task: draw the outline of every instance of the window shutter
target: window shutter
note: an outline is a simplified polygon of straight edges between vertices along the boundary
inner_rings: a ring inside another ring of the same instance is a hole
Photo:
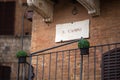
[[[103,54],[102,59],[102,80],[120,80],[120,48],[116,48],[118,49],[115,49]]]
[[[14,31],[15,19],[15,1],[13,2],[0,2],[0,11],[1,9],[0,16],[0,35],[14,35]]]

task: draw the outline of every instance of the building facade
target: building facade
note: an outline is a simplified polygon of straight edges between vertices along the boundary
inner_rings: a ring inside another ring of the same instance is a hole
[[[89,36],[88,41],[90,42],[90,46],[102,45],[104,44],[119,43],[120,41],[120,22],[120,9],[119,11],[120,5],[120,1],[118,0],[100,0],[100,15],[92,17],[92,16],[88,14],[88,12],[84,6],[78,2],[75,2],[75,3],[70,0],[58,0],[59,1],[54,4],[53,14],[53,18],[52,22],[48,23],[50,22],[45,23],[44,20],[43,16],[42,16],[38,13],[34,11],[33,19],[32,22],[31,22],[26,19],[24,19],[24,32],[23,34],[28,36],[24,36],[24,50],[25,50],[31,53],[48,48],[66,43],[68,42],[62,42],[56,43],[55,41],[56,29],[56,25],[59,24],[69,23],[73,23],[77,21],[82,21],[88,19],[89,19],[90,22],[89,27]],[[71,49],[75,49],[78,48],[77,43],[76,43],[71,44],[66,46],[60,47],[57,49],[52,50],[47,53],[52,53],[52,52],[56,53],[54,55],[53,53],[51,58],[50,55],[51,54],[43,56],[44,53],[43,53],[37,57],[33,57],[32,60],[32,64],[34,68],[34,79],[49,80],[57,79],[60,80],[65,80],[69,79],[74,80],[79,80],[80,78],[80,67],[82,63],[81,62],[81,56],[79,55],[79,51],[70,51]],[[3,33],[0,37],[0,65],[10,67],[10,72],[9,76],[11,80],[16,80],[17,76],[17,63],[16,52],[21,49],[21,36],[22,28],[23,22],[22,24],[23,18],[23,13],[25,9],[24,7],[20,7],[19,2],[18,0],[8,0],[10,1],[5,0],[1,1],[0,2],[4,3],[11,2],[15,2],[14,17],[14,26],[12,31],[14,31],[15,32],[11,35],[13,36],[7,35],[3,35]],[[89,71],[88,68],[88,57],[86,56],[84,57],[82,79],[85,80],[101,80],[102,78],[101,73],[102,67],[101,69],[102,56],[99,54],[101,53],[99,48],[95,49],[97,47],[92,47],[92,49],[90,49],[90,53],[89,58],[90,59],[89,66]],[[107,45],[103,51],[103,53],[110,51],[116,47],[111,45],[109,50]],[[62,51],[64,50],[68,50],[67,52],[60,52],[60,54],[59,54],[53,51]],[[96,61],[96,65],[94,67],[94,63],[96,59]],[[94,53],[96,53],[96,58],[95,57]],[[75,8],[75,14],[73,11]],[[5,27],[8,29],[11,27]],[[117,46],[119,49],[120,45]],[[89,73],[89,78],[88,75],[88,71]],[[27,35],[31,34],[31,36]],[[63,55],[63,53],[67,53]],[[74,54],[75,52],[76,56]],[[115,50],[118,51],[120,50]],[[38,66],[35,65],[37,64]]]
[[[0,11],[1,9],[0,16],[1,14],[0,19],[0,80],[16,80],[17,76],[17,72],[18,60],[16,57],[16,52],[20,50],[21,50],[22,46],[22,37],[21,39],[22,31],[22,27],[24,27],[24,31],[23,36],[24,34],[23,41],[23,49],[29,53],[30,53],[30,51],[31,35],[32,22],[28,20],[25,17],[23,22],[23,16],[24,8],[21,7],[18,1],[19,0],[0,0]]]
[[[54,8],[53,17],[53,21],[50,23],[46,23],[43,21],[43,17],[39,14],[35,12],[33,17],[32,32],[31,51],[33,53],[37,51],[52,47],[52,46],[56,46],[67,42],[62,42],[56,43],[55,41],[56,29],[56,25],[59,24],[69,23],[73,23],[77,21],[80,21],[88,19],[90,20],[89,28],[90,32],[89,33],[90,35],[88,39],[90,41],[90,45],[93,46],[107,44],[120,42],[120,29],[119,25],[120,27],[119,21],[120,23],[120,10],[119,12],[120,5],[120,1],[116,0],[100,0],[100,14],[101,15],[92,17],[93,16],[89,15],[87,10],[82,5],[77,2],[78,3],[73,3],[69,0],[59,0],[58,3],[55,4]],[[50,55],[42,57],[39,56],[38,59],[37,58],[33,58],[32,63],[36,70],[36,62],[39,61],[37,71],[38,69],[38,74],[37,78],[42,79],[48,80],[49,78],[52,80],[52,79],[56,79],[61,80],[62,78],[61,79],[62,72],[61,74],[62,64],[62,55],[57,55],[57,54],[57,52],[55,57],[55,53],[52,57],[53,62],[50,62],[52,66],[50,68],[50,78],[48,73],[49,69],[49,62],[51,58],[49,58]],[[70,53],[70,57],[69,58],[69,54],[64,55],[64,66],[65,64],[64,69],[63,75],[64,75],[63,79],[67,80],[68,79],[74,80],[74,75],[76,79],[76,80],[80,79],[80,59],[79,61],[80,57],[81,56],[77,55],[78,59],[79,57],[77,66],[76,71],[77,69],[76,76],[74,73],[74,69],[73,64],[74,66],[74,60],[75,60],[72,55],[74,54]],[[97,79],[95,80],[101,80],[101,64],[102,56],[98,53],[100,53],[100,49],[96,50],[97,62],[96,66],[98,67],[95,69],[94,64],[94,50],[90,50],[90,56],[89,56],[91,60],[90,65],[89,73],[89,77],[90,75],[89,80]],[[51,50],[53,51],[57,51],[69,49],[78,48],[77,43],[75,43],[70,45],[61,47],[57,49]],[[84,64],[87,64],[87,57],[85,57],[83,66],[83,80],[87,80],[88,78],[87,76],[86,76],[88,72],[87,68],[88,66]],[[71,13],[75,5],[77,9],[77,13],[75,14]],[[106,48],[104,51],[104,53],[110,50]],[[96,79],[94,76],[94,69],[96,73]],[[114,49],[114,47],[110,47],[110,49]],[[58,59],[59,60],[56,59],[56,55]],[[54,66],[57,64],[57,67]],[[69,65],[69,61],[70,59],[70,63]],[[44,61],[43,63],[40,61]],[[58,61],[59,62],[57,63],[55,62]],[[57,68],[57,72],[55,69]],[[42,72],[43,70],[43,74]],[[56,77],[57,75],[57,79]]]

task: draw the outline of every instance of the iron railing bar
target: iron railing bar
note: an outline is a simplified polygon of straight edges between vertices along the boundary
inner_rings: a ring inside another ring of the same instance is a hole
[[[103,80],[103,76],[104,78],[103,73],[103,69],[102,69],[103,67],[103,46],[101,46],[101,61],[100,66],[102,70],[101,70],[101,80]]]
[[[88,75],[87,80],[89,80],[89,53],[88,55],[88,73],[87,77]]]
[[[110,80],[110,69],[108,72],[108,80]],[[108,45],[108,51],[110,51],[110,45]],[[108,54],[108,58],[110,61],[110,54]],[[109,65],[111,64],[109,63],[108,63]],[[110,68],[110,66],[107,67]]]
[[[76,49],[71,49],[67,50],[57,51],[53,52],[43,53],[32,55],[33,56],[37,56],[44,55],[57,53],[60,54],[62,52],[64,52],[76,50],[80,48],[74,48]],[[27,57],[29,57],[28,55]]]
[[[90,48],[94,47],[98,47],[110,45],[120,44],[120,42],[116,43],[105,44],[93,46],[90,46]]]
[[[23,75],[20,77],[20,79],[24,78],[22,76],[24,75],[22,74],[23,72],[23,68],[21,62],[20,65],[21,63],[20,68],[21,71],[20,74],[21,75]]]
[[[75,49],[75,53],[74,64],[74,80],[76,80],[76,51]]]
[[[22,72],[23,76],[22,80],[25,80],[25,63],[22,64],[23,70],[23,74]]]
[[[38,57],[37,55],[36,62],[36,80],[37,80],[38,74]]]
[[[67,44],[67,45],[78,41],[79,40],[71,42],[60,45],[49,48],[42,50],[31,53],[32,56],[38,56],[35,54],[41,55],[42,55],[53,53],[57,53],[55,52],[43,53],[42,52],[48,51],[56,48],[64,46],[66,44]],[[88,48],[98,47],[110,45],[116,45],[120,44],[120,42],[118,43],[105,44],[101,45],[91,46]],[[62,51],[58,51],[56,52],[68,51],[70,50],[63,50]],[[71,50],[75,50],[80,48],[76,48],[74,49],[69,49]],[[40,53],[41,53],[42,54],[40,54]],[[28,57],[29,57],[29,56],[28,55]]]
[[[94,80],[96,80],[96,47],[94,47]]]
[[[57,52],[49,52],[47,53],[43,53],[32,55],[33,56],[40,56],[42,55],[53,54]],[[29,57],[28,55],[27,57]]]
[[[23,64],[21,64],[21,76],[22,74],[21,79],[23,79]]]
[[[32,69],[32,65],[31,67],[32,63],[32,55],[30,55],[30,60],[29,71],[29,76],[28,74],[29,78],[28,80],[33,80],[31,79]]]
[[[51,55],[50,53],[49,63],[49,67],[48,74],[49,72],[48,76],[48,80],[50,80],[50,76],[51,68]]]
[[[17,76],[17,80],[19,80],[19,76],[20,68],[20,63],[18,61],[18,65]]]
[[[27,77],[26,75],[27,71],[26,73],[27,69],[27,66],[25,62],[25,80]]]
[[[73,40],[75,41],[68,42],[57,46],[53,46],[53,47],[41,50],[31,53],[32,55],[43,52],[57,48],[71,44],[79,41],[80,40]]]
[[[93,48],[101,47],[108,46],[108,47],[112,45],[116,45],[116,48],[118,44],[120,44],[120,43],[111,43],[113,44],[106,44],[108,45],[104,44],[105,45],[92,46],[89,48],[95,47]],[[94,65],[95,69],[94,70],[94,74],[96,74],[96,49],[95,50],[94,54],[95,58],[94,57],[95,61],[94,59]],[[31,54],[30,56],[31,60],[30,58],[30,64],[32,64],[31,62],[32,58],[32,56],[39,56],[37,54],[33,55],[35,54]],[[77,50],[78,48],[77,49],[65,50],[63,50],[66,51]],[[31,70],[30,68],[29,75],[31,77],[30,75],[31,71]],[[96,75],[94,76],[94,80],[96,79]],[[58,51],[56,53],[57,53],[56,56],[57,54],[58,56]],[[43,54],[44,57],[46,54]],[[64,52],[63,51],[59,51],[60,52]],[[31,78],[29,78],[29,80],[31,80]],[[47,53],[50,54],[52,53]],[[52,52],[54,53],[56,52]],[[41,53],[40,55],[42,55]],[[30,66],[31,69],[31,65]],[[56,66],[57,66],[57,65],[56,64]]]
[[[81,55],[81,59],[80,68],[80,80],[82,80],[82,76],[83,68],[83,55]]]
[[[50,54],[58,53],[58,54],[62,52],[73,51],[74,50],[78,50],[80,48],[74,48],[76,49],[71,49],[59,51],[51,52],[38,54],[37,54],[31,56],[37,56]],[[29,57],[28,55],[27,57]]]
[[[118,53],[117,52],[117,45],[115,45],[115,53]],[[118,62],[117,61],[117,55],[115,54],[115,62]],[[115,80],[117,80],[117,74],[115,74]],[[117,69],[116,68],[115,73],[117,73]],[[114,64],[116,65],[118,63]]]
[[[57,65],[58,57],[58,53],[56,53],[56,62],[55,73],[55,80],[57,80]]]
[[[61,72],[62,70],[61,75],[61,80],[63,80],[63,69],[64,65],[63,67],[64,63],[64,52],[62,52],[62,68]]]
[[[43,57],[42,62],[42,80],[44,80],[44,58],[45,56],[43,54],[42,59]]]
[[[68,80],[70,80],[70,50],[68,53]]]

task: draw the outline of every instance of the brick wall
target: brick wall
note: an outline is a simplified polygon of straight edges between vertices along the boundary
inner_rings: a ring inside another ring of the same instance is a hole
[[[26,7],[22,7],[19,3],[19,0],[16,0],[16,7],[15,20],[15,36],[20,36],[21,35],[21,31],[22,29],[21,30],[23,23],[22,25],[23,18],[23,14],[25,11]],[[27,33],[29,34],[27,35],[31,35],[32,26],[32,22],[28,20],[25,18],[24,19],[24,34]]]
[[[120,5],[120,1],[118,0],[101,0],[101,12],[100,16],[96,17],[92,17],[89,15],[88,15],[87,11],[84,7],[77,3],[76,5],[78,10],[78,14],[77,15],[73,15],[71,11],[72,11],[74,5],[66,0],[64,1],[60,0],[58,4],[56,4],[54,12],[54,20],[53,22],[48,24],[44,23],[42,18],[39,14],[35,13],[33,19],[32,37],[31,50],[32,52],[54,46],[61,44],[62,43],[55,43],[55,30],[56,24],[66,23],[70,22],[79,21],[87,19],[90,19],[90,38],[88,39],[90,42],[91,46],[95,45],[111,43],[118,42],[120,41],[120,26],[120,9],[119,11]],[[76,43],[74,44],[57,49],[59,50],[74,48],[77,48],[77,44]],[[97,73],[97,80],[99,80],[101,76],[100,75],[100,62],[99,60],[97,65],[98,66]],[[93,80],[93,73],[90,73],[91,77],[90,80]],[[91,52],[91,54],[90,58],[93,59],[93,52]],[[96,55],[98,56],[98,60],[102,59],[100,55]],[[94,67],[91,67],[90,71],[93,71]],[[86,80],[88,79],[84,77],[84,80]],[[84,70],[86,69],[84,65]],[[99,49],[97,52],[99,53]],[[48,59],[46,58],[45,58],[46,60]],[[86,60],[85,62],[87,62]],[[35,64],[34,62],[33,64]],[[84,75],[86,75],[85,73]],[[79,68],[79,65],[78,66]]]
[[[91,45],[95,45],[99,44],[110,43],[119,42],[119,40],[120,34],[119,36],[120,30],[120,25],[119,23],[120,19],[119,12],[120,14],[119,7],[120,7],[119,4],[120,2],[118,1],[114,1],[104,0],[106,1],[101,1],[101,15],[98,17],[92,17],[89,15],[88,15],[87,11],[84,7],[79,4],[75,4],[77,5],[78,13],[77,15],[72,15],[73,4],[66,1],[59,1],[59,3],[55,6],[54,15],[54,20],[53,22],[48,24],[44,23],[42,18],[39,14],[35,13],[34,16],[33,22],[32,39],[32,45],[31,50],[34,51],[46,48],[57,45],[62,43],[55,43],[55,28],[56,24],[66,23],[70,22],[79,21],[87,19],[90,19],[90,38],[88,40],[90,41]],[[74,44],[72,47],[76,47]]]

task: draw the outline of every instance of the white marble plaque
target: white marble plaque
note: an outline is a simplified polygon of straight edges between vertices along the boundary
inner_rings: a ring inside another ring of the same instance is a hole
[[[85,20],[76,22],[71,23],[59,24],[56,25],[56,33],[55,42],[67,41],[71,40],[80,39],[81,37],[85,38],[89,38],[89,20]]]

